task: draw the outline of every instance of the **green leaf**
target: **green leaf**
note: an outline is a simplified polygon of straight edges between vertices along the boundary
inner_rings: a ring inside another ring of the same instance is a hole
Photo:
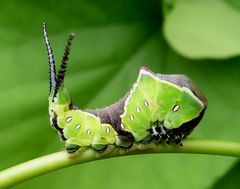
[[[223,177],[219,178],[213,186],[212,189],[227,189],[225,188],[232,189],[238,189],[240,184],[239,178],[240,176],[240,171],[239,173],[240,166],[240,162],[238,161]]]
[[[240,21],[240,13],[238,9],[233,7],[237,7],[236,3],[229,5],[228,3],[221,0],[179,0],[172,4],[172,9],[168,11],[165,16],[164,29],[164,35],[171,46],[179,53],[189,58],[197,59],[202,58],[211,58],[215,59],[232,57],[240,54]]]
[[[70,31],[75,32],[76,36],[71,53],[65,84],[73,100],[74,104],[82,108],[94,108],[108,105],[116,101],[126,93],[136,79],[139,67],[144,65],[150,67],[154,72],[169,73],[182,73],[190,76],[204,92],[209,100],[209,107],[203,120],[190,137],[196,137],[233,140],[239,140],[240,126],[240,104],[239,97],[240,91],[239,58],[222,61],[192,61],[176,54],[166,43],[161,32],[162,28],[161,11],[158,0],[110,1],[78,1],[74,2],[64,1],[2,1],[0,15],[1,24],[0,31],[0,60],[1,64],[0,75],[1,98],[0,115],[0,147],[2,151],[0,157],[0,170],[36,157],[64,149],[64,144],[58,140],[57,132],[50,127],[48,115],[48,67],[47,56],[42,36],[41,26],[43,21],[47,22],[49,35],[54,51],[56,60],[59,65],[67,37]],[[198,189],[211,187],[219,177],[226,173],[236,160],[234,158],[193,155],[158,154],[160,155],[146,155],[111,159],[94,162],[61,170],[30,180],[13,188],[44,188],[63,188],[75,187],[88,188],[136,188],[194,188]]]

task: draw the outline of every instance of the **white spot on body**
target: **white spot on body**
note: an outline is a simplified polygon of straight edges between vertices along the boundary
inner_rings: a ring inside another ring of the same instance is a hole
[[[134,116],[132,115],[130,115],[130,119],[133,121],[134,120]]]
[[[76,130],[80,129],[81,125],[80,127],[80,124],[77,124],[75,127]]]
[[[144,103],[145,106],[147,107],[149,105],[148,101],[145,100]]]
[[[138,106],[136,109],[137,112],[141,112],[141,110]]]
[[[110,132],[110,128],[107,127],[106,129],[106,133],[109,134]]]
[[[120,125],[122,129],[125,129],[125,127],[123,123],[120,124],[122,125]]]
[[[173,107],[173,111],[175,112],[179,110],[180,106],[178,104]]]
[[[72,119],[73,118],[69,117],[67,118],[66,119],[67,124],[68,123],[72,121]]]
[[[87,135],[90,135],[91,134],[91,130],[89,128],[86,132]]]

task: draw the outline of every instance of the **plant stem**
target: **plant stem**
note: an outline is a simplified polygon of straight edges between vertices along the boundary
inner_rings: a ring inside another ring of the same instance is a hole
[[[107,150],[101,153],[95,151],[91,148],[88,148],[77,155],[71,157],[67,152],[63,151],[51,154],[31,160],[27,162],[17,165],[7,169],[0,172],[0,188],[9,187],[26,180],[49,172],[73,165],[92,161],[100,159],[104,159],[112,157],[131,155],[141,154],[162,153],[181,153],[204,154],[231,156],[240,157],[240,142],[232,142],[215,140],[199,139],[185,139],[183,142],[183,146],[181,147],[174,145],[167,145],[161,144],[153,146],[149,144],[150,145],[135,144],[134,147],[129,150],[124,150],[117,147],[109,148],[112,150]]]

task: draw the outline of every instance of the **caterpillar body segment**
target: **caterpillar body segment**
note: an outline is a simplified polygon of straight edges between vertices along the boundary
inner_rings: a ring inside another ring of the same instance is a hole
[[[60,70],[56,76],[54,57],[52,49],[49,42],[46,29],[46,24],[43,24],[43,31],[49,59],[50,81],[49,110],[51,124],[59,133],[61,137],[66,143],[66,150],[71,153],[83,146],[91,146],[96,150],[103,150],[108,145],[113,144],[126,148],[131,146],[133,142],[156,142],[175,143],[181,145],[181,140],[189,135],[202,118],[207,106],[207,101],[205,97],[196,87],[187,76],[181,75],[173,75],[155,74],[146,67],[142,67],[139,72],[139,76],[130,91],[121,99],[116,103],[106,107],[93,110],[88,109],[82,110],[73,105],[67,90],[64,86],[64,78],[66,70],[68,57],[74,35],[72,33],[68,39]]]

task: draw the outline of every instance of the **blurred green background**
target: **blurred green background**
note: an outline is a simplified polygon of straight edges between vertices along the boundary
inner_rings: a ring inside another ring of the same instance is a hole
[[[94,108],[104,106],[115,102],[127,92],[136,79],[139,67],[145,65],[155,72],[166,73],[181,73],[190,76],[204,92],[210,103],[203,120],[190,137],[240,141],[240,17],[240,1],[236,0],[125,0],[83,0],[68,1],[64,0],[40,1],[12,0],[10,1],[1,1],[0,12],[0,100],[0,170],[28,160],[64,149],[64,144],[58,140],[57,132],[50,127],[48,115],[48,61],[42,34],[42,21],[47,22],[49,35],[58,67],[61,60],[66,41],[70,32],[75,32],[76,37],[72,48],[65,85],[71,94],[74,104],[82,108]],[[143,189],[148,188],[200,189],[239,188],[240,182],[240,161],[236,158],[202,155],[155,154],[116,158],[98,161],[72,167],[50,173],[25,182],[12,188],[18,189],[35,188],[112,188],[116,189],[129,188]]]

